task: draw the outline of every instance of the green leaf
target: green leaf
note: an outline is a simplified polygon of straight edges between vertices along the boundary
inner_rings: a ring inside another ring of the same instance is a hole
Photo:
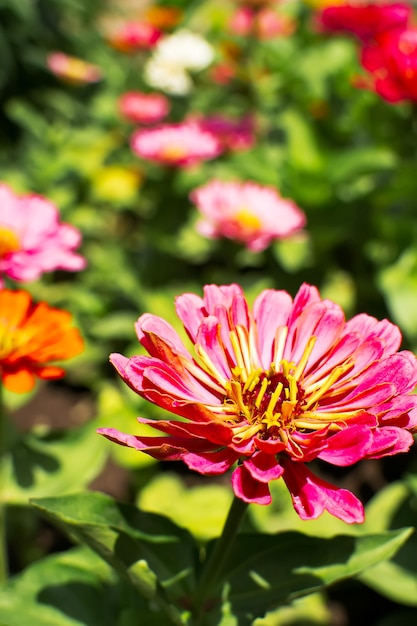
[[[254,618],[263,616],[267,610],[279,605],[287,603],[294,599],[320,590],[346,578],[352,577],[381,561],[391,558],[410,536],[412,529],[406,529],[358,537],[342,535],[327,539],[311,537],[295,532],[287,532],[275,535],[239,535],[232,550],[225,575],[226,583],[228,588],[227,601],[231,604],[233,614],[239,617],[239,624],[250,624]]]
[[[362,146],[348,149],[349,150],[329,155],[330,166],[328,170],[328,174],[331,181],[336,184],[346,183],[351,184],[358,177],[364,174],[390,170],[394,169],[397,164],[397,159],[394,152],[386,148]]]
[[[405,250],[396,262],[380,272],[378,279],[378,283],[385,297],[390,313],[394,320],[411,339],[415,340],[417,337],[417,253],[414,247]]]
[[[0,487],[0,500],[15,505],[28,504],[28,498],[58,495],[79,491],[90,483],[101,470],[107,457],[107,448],[96,433],[97,423],[93,420],[83,426],[65,431],[55,432],[41,428],[19,437],[15,444],[5,457],[2,468],[2,483]]]
[[[298,170],[312,172],[321,171],[324,165],[324,160],[316,137],[313,128],[302,114],[293,109],[288,109],[281,115],[280,122],[287,136],[288,159],[293,167]]]
[[[175,526],[170,520],[161,516],[143,512],[132,506],[116,502],[107,495],[92,492],[59,498],[49,498],[33,501],[34,506],[46,517],[56,523],[69,533],[78,541],[86,544],[129,580],[145,597],[158,603],[167,612],[174,624],[182,624],[181,617],[173,605],[179,603],[183,597],[187,597],[194,583],[193,574],[193,566],[196,560],[196,548],[191,536],[188,532]]]
[[[162,514],[167,516],[179,525],[188,529],[198,540],[206,540],[214,538],[220,535],[232,500],[231,488],[224,485],[207,484],[197,487],[187,488],[177,475],[170,473],[165,473],[155,477],[146,487],[141,490],[138,503],[142,510]]]
[[[414,534],[403,548],[396,553],[392,560],[380,563],[361,574],[360,580],[380,594],[395,602],[409,606],[417,606],[417,574],[415,564],[417,560],[417,536]],[[406,482],[395,482],[380,490],[367,506],[366,525],[367,530],[379,531],[406,524],[415,524],[417,499],[417,485],[415,477],[409,477]]]
[[[58,555],[50,556],[29,566],[23,573],[15,577],[0,588],[0,626],[20,626],[31,624],[38,626],[137,626],[139,614],[147,626],[161,624],[161,614],[152,609],[149,604],[132,591],[131,586],[121,579],[115,576],[113,571],[102,559],[86,548],[75,548]]]

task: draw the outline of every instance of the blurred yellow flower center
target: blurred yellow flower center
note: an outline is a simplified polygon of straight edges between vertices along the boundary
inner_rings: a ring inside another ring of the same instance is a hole
[[[245,208],[242,208],[236,213],[235,218],[237,223],[243,230],[247,232],[251,232],[256,231],[260,229],[262,223],[258,216],[254,215],[251,211]]]
[[[15,232],[10,229],[0,226],[0,258],[3,258],[7,255],[20,249],[20,243],[18,238]]]
[[[187,150],[182,146],[178,144],[172,144],[162,147],[160,154],[162,158],[168,161],[172,161],[174,162],[182,159],[187,156]]]
[[[63,74],[65,74],[68,79],[76,81],[82,81],[89,78],[89,67],[86,63],[81,60],[77,59],[68,59],[66,68],[63,68]]]

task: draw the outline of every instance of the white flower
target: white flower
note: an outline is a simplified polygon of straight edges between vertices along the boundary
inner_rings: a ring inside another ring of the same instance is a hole
[[[154,56],[169,63],[185,70],[198,71],[207,67],[214,60],[214,49],[204,38],[199,35],[185,29],[182,29],[173,34],[160,40],[157,45],[154,51]]]
[[[144,66],[144,77],[147,83],[151,86],[162,90],[169,94],[178,95],[186,95],[192,90],[192,82],[188,74],[182,69],[163,60],[156,57],[151,57]]]
[[[149,85],[163,90],[171,94],[184,95],[190,92],[192,88],[192,80],[186,71],[199,71],[207,67],[214,60],[214,48],[201,36],[185,29],[181,29],[175,33],[160,40],[155,47],[152,55],[145,65],[144,70],[144,76]]]

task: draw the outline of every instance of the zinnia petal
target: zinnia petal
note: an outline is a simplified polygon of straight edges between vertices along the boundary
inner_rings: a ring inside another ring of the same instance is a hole
[[[181,460],[191,469],[207,475],[222,474],[237,464],[230,479],[236,496],[247,502],[270,504],[269,482],[283,478],[292,497],[295,509],[302,519],[314,519],[325,511],[349,523],[363,521],[363,506],[351,492],[329,484],[309,471],[306,464],[318,458],[335,466],[348,466],[362,459],[377,458],[407,451],[413,442],[411,430],[417,427],[417,397],[412,392],[417,379],[417,358],[409,351],[398,352],[400,333],[390,322],[362,314],[347,322],[340,307],[329,300],[322,300],[316,287],[303,284],[294,298],[282,291],[266,290],[256,298],[252,313],[239,285],[206,285],[203,297],[185,293],[176,300],[177,313],[194,347],[194,355],[188,352],[172,327],[159,318],[148,315],[140,317],[137,327],[139,340],[152,356],[126,357],[112,354],[111,360],[122,377],[140,396],[183,419],[141,420],[163,433],[162,437],[129,436],[110,429],[99,431],[109,438],[161,459]]]

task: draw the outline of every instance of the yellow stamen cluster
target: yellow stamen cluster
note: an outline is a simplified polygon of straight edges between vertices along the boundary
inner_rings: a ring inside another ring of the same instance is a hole
[[[0,226],[0,258],[4,257],[9,253],[18,251],[20,248],[20,243],[18,238],[15,232],[8,228]]]
[[[337,424],[357,415],[358,411],[333,411],[317,410],[323,397],[329,398],[338,394],[336,383],[354,366],[350,359],[326,373],[316,381],[305,386],[303,376],[316,342],[316,336],[310,337],[298,362],[290,362],[283,357],[288,334],[288,326],[278,327],[275,337],[273,359],[268,370],[260,367],[260,360],[257,349],[256,328],[250,324],[249,328],[237,325],[229,334],[235,365],[232,369],[232,377],[228,379],[221,375],[208,355],[201,346],[197,346],[197,353],[207,373],[222,386],[224,395],[223,405],[209,407],[223,421],[229,423],[232,428],[235,442],[245,441],[254,436],[287,442],[294,432],[311,432],[327,427],[338,430]]]

